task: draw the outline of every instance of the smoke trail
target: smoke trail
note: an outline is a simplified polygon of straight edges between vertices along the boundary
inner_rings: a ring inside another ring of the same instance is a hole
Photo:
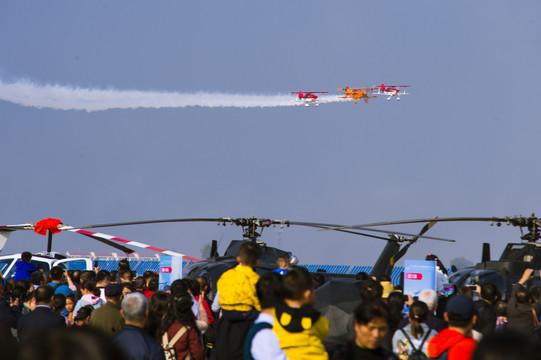
[[[39,108],[47,108],[59,110],[71,110],[100,111],[112,109],[161,108],[180,108],[193,106],[206,107],[233,107],[240,108],[298,106],[305,104],[300,101],[295,101],[294,95],[249,95],[201,92],[193,93],[162,92],[107,89],[109,90],[79,88],[56,85],[37,85],[27,80],[22,80],[12,83],[5,83],[0,78],[0,99],[20,105]],[[334,96],[328,95],[320,97],[322,103],[339,102],[346,100]]]

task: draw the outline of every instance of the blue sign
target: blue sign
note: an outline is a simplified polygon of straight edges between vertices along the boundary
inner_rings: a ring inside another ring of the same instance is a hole
[[[160,256],[159,273],[159,282],[161,291],[166,286],[168,286],[174,281],[182,278],[182,256]]]
[[[421,291],[427,289],[436,290],[436,261],[418,260],[405,260],[404,281],[404,293],[413,296],[411,297],[418,296]]]

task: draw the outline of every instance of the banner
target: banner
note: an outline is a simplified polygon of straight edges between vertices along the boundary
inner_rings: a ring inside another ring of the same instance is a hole
[[[164,290],[164,286],[169,286],[174,281],[182,278],[182,256],[160,256],[159,271],[159,286],[160,290]]]
[[[436,261],[418,260],[405,260],[404,281],[404,293],[413,296],[411,297],[418,296],[421,291],[427,289],[436,290]]]

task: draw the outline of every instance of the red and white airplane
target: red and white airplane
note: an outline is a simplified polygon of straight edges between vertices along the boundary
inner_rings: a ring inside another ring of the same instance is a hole
[[[300,91],[298,92],[290,92],[293,94],[298,94],[298,97],[295,99],[298,101],[304,101],[306,107],[308,107],[310,103],[314,103],[316,107],[319,105],[319,101],[317,100],[318,96],[313,94],[318,94],[329,93],[327,92],[323,92],[319,91],[313,92],[315,91],[305,92]]]
[[[382,84],[378,87],[378,93],[375,95],[384,95],[388,96],[387,99],[389,102],[393,96],[396,96],[397,101],[399,101],[401,95],[405,95],[409,93],[406,93],[405,88],[410,87],[409,85],[390,85],[384,86],[386,85]]]

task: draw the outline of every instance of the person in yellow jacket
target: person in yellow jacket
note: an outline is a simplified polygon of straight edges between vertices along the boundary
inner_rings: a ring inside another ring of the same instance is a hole
[[[274,311],[274,322],[273,331],[277,334],[280,344],[289,360],[303,359],[328,360],[328,355],[322,341],[329,333],[329,321],[313,308],[316,301],[311,275],[305,268],[299,267],[288,272],[283,278],[285,295],[284,303],[277,306]]]
[[[244,352],[244,343],[249,330],[257,317],[261,308],[256,292],[256,284],[259,280],[259,276],[252,268],[258,264],[260,253],[258,245],[250,242],[246,242],[241,245],[237,259],[239,265],[223,273],[217,283],[217,295],[220,306],[222,309],[222,315],[217,324],[216,329],[216,340],[214,350],[219,359],[242,359]]]

